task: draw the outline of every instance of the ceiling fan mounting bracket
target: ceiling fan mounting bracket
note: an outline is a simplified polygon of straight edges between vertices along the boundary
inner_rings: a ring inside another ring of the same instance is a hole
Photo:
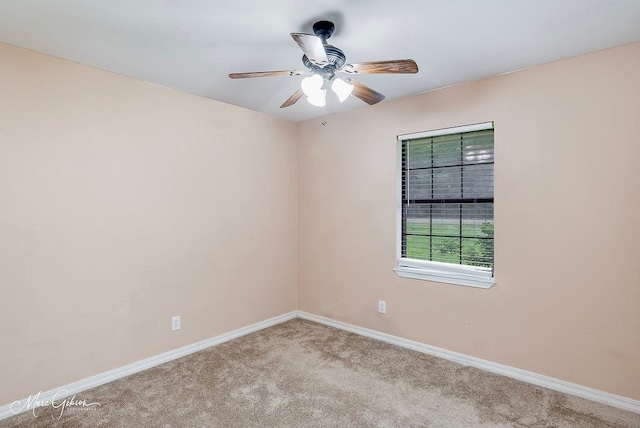
[[[327,21],[319,21],[313,24],[313,31],[316,36],[320,37],[324,40],[329,39],[335,30],[335,26],[333,22]]]

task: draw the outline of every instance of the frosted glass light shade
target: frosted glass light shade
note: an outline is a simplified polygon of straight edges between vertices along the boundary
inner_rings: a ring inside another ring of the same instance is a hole
[[[322,89],[318,90],[307,97],[307,101],[314,106],[319,107],[324,107],[326,104],[326,90]]]
[[[301,83],[301,88],[304,94],[308,96],[312,96],[322,90],[321,89],[324,84],[324,79],[319,74],[314,74],[314,75],[304,78]]]
[[[331,88],[338,97],[340,102],[342,102],[347,99],[354,89],[354,85],[347,83],[343,79],[339,78],[335,78],[332,83]]]

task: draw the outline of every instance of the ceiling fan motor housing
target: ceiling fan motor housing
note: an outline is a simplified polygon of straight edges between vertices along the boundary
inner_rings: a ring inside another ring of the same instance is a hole
[[[335,72],[343,67],[346,61],[346,57],[342,50],[334,46],[327,44],[324,47],[329,63],[321,67],[314,64],[308,59],[306,55],[303,55],[302,60],[305,67],[315,73],[320,74],[331,79],[334,76]]]
[[[322,66],[317,65],[311,62],[306,55],[303,55],[302,60],[304,65],[311,71],[316,74],[320,74],[327,80],[333,79],[335,72],[343,67],[346,61],[346,57],[343,51],[335,46],[329,45],[326,41],[333,33],[335,29],[335,25],[329,21],[318,21],[313,26],[313,30],[314,34],[322,39],[328,63]]]

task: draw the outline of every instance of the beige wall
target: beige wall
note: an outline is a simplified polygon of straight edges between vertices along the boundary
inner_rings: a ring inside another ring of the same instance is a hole
[[[2,321],[0,325],[0,405],[118,367],[296,309],[297,255],[296,194],[297,125],[246,110],[13,47],[0,44],[0,281]],[[169,321],[174,314],[182,316],[182,331],[171,333]]]
[[[461,85],[324,118],[301,123],[299,131],[299,308],[308,312],[640,400],[640,85],[640,43],[635,44]],[[488,290],[399,278],[394,274],[396,207],[396,135],[495,120],[495,235],[496,285]],[[387,300],[387,315],[377,314],[377,300]],[[423,64],[422,78],[429,79],[429,64]]]
[[[0,44],[0,281],[2,309],[0,365],[0,405],[296,309],[310,312],[640,400],[640,225],[640,172],[636,164],[640,154],[640,47],[639,43],[333,116],[296,125],[238,108],[13,47]],[[496,287],[486,290],[397,278],[392,270],[395,260],[395,135],[490,120],[496,122]],[[184,329],[170,333],[170,316],[180,314]],[[388,315],[376,314],[378,299],[388,301]]]

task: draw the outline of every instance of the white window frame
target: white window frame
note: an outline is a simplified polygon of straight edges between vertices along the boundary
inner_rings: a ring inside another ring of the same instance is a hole
[[[443,135],[493,129],[493,122],[486,122],[477,124],[448,128],[416,133],[397,135],[397,213],[396,236],[396,264],[394,270],[398,276],[408,278],[488,289],[495,284],[493,269],[489,268],[421,260],[402,257],[402,143],[407,140],[431,137]]]

